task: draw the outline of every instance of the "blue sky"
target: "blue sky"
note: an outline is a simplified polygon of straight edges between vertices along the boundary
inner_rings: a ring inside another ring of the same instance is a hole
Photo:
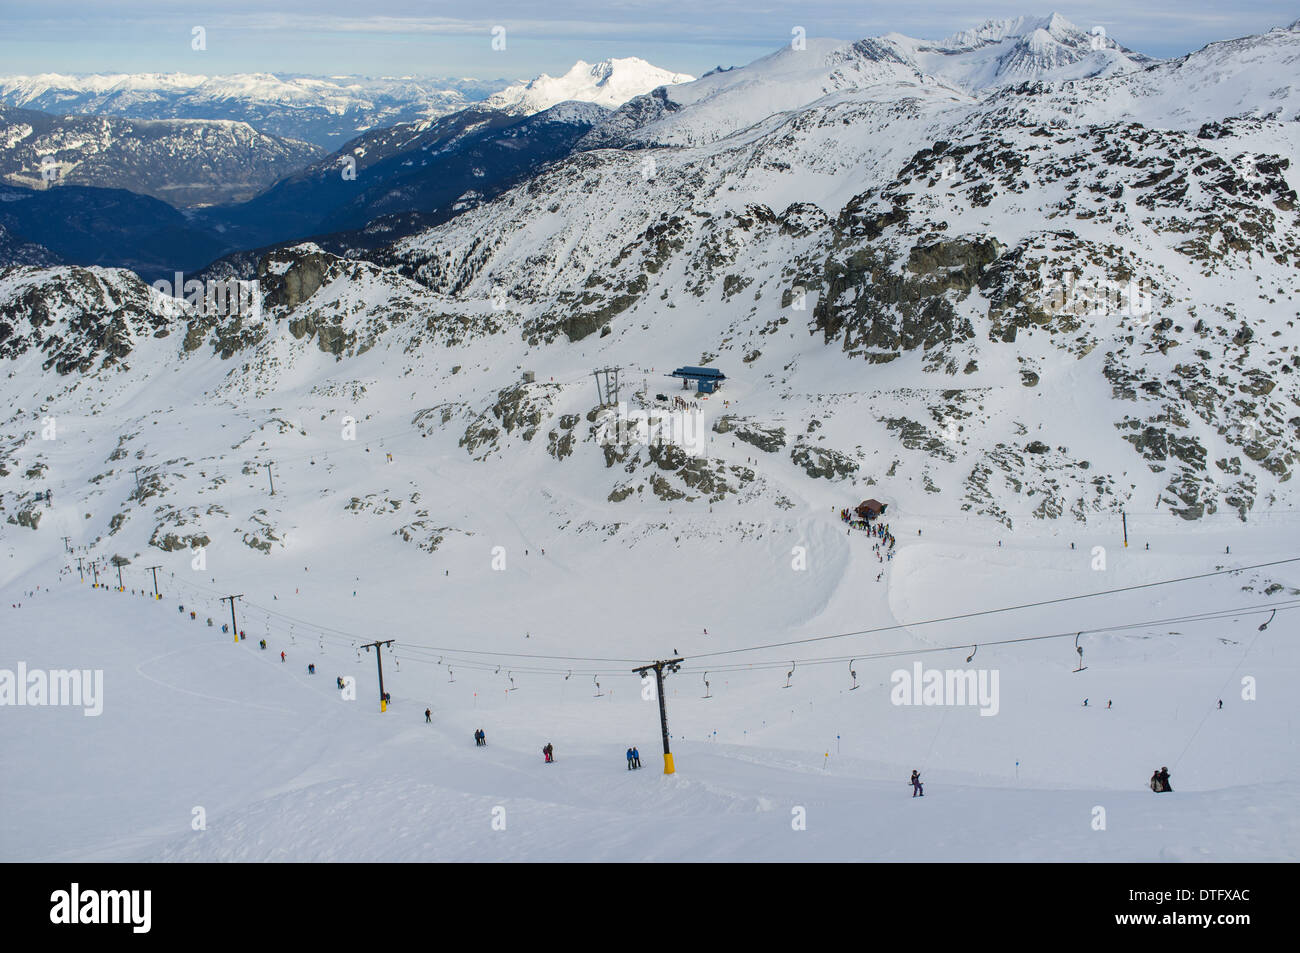
[[[761,0],[409,0],[216,0],[207,4],[187,0],[0,0],[0,74],[47,72],[187,72],[208,74],[257,71],[335,74],[459,76],[513,79],[563,71],[576,60],[637,55],[665,68],[698,74],[716,65],[741,65],[788,42],[792,26],[803,26],[808,34],[850,40],[891,31],[936,39],[994,17],[1059,13],[1085,29],[1099,24],[1119,43],[1155,56],[1177,56],[1218,40],[1264,31],[1300,18],[1300,5],[1272,0],[1167,0],[1042,4],[996,0],[939,1],[909,4],[830,0],[772,3]],[[491,29],[505,26],[506,50],[491,49]],[[199,25],[206,31],[206,50],[192,50],[192,30]]]

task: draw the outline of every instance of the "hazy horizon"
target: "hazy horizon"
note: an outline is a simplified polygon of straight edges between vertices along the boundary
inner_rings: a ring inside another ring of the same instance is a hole
[[[1251,0],[1230,13],[1209,2],[1161,3],[1140,12],[1118,2],[1046,4],[1036,11],[1023,2],[941,3],[921,9],[834,0],[766,6],[726,0],[705,7],[682,0],[606,2],[569,0],[548,5],[545,19],[520,0],[483,4],[452,0],[434,5],[407,0],[374,0],[362,15],[338,1],[279,0],[270,4],[231,0],[218,6],[160,0],[124,0],[108,8],[91,0],[51,0],[38,6],[13,7],[5,13],[8,29],[0,40],[0,75],[139,73],[183,73],[213,75],[260,72],[313,77],[412,77],[510,81],[565,72],[577,61],[637,56],[665,69],[698,75],[718,66],[743,65],[788,43],[793,28],[802,27],[807,36],[850,41],[893,32],[934,41],[990,20],[1057,13],[1084,29],[1100,26],[1117,42],[1141,53],[1164,58],[1184,55],[1215,41],[1261,32],[1293,22],[1300,13],[1283,3]],[[493,47],[493,29],[504,26],[504,49]],[[203,49],[194,49],[195,28],[202,28]]]

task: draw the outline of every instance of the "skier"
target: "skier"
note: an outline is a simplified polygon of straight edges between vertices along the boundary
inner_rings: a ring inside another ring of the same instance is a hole
[[[1170,785],[1170,777],[1168,768],[1162,766],[1158,775],[1159,780],[1162,788],[1162,792],[1167,793],[1171,793],[1172,789]]]
[[[282,662],[286,661],[285,653],[283,650],[281,653]]]
[[[1218,709],[1221,710],[1223,706],[1223,702],[1221,698],[1218,702]]]
[[[918,770],[913,770],[910,781],[913,787],[913,797],[923,796],[923,787]]]
[[[633,770],[633,752],[631,747],[629,747],[626,752],[627,769],[630,771]]]
[[[1159,770],[1154,770],[1149,784],[1153,792],[1160,793],[1163,791],[1163,787]]]
[[[1107,708],[1108,710],[1112,708],[1112,704],[1113,704],[1112,700],[1108,700]]]
[[[431,723],[431,709],[426,708],[425,716],[426,718],[426,723]]]
[[[484,730],[480,728],[478,732],[480,746],[486,746],[486,735]]]
[[[641,764],[639,756],[639,751],[636,746],[633,746],[632,751],[633,762],[636,769],[641,769]]]
[[[1083,707],[1088,707],[1088,703],[1089,699],[1085,698],[1083,702]]]

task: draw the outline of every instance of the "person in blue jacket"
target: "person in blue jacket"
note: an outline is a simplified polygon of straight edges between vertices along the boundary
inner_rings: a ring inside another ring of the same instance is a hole
[[[636,746],[633,746],[632,751],[632,755],[634,767],[638,769],[642,767],[639,758],[639,751]]]
[[[627,767],[628,771],[633,770],[633,751],[631,747],[629,747],[626,752]]]

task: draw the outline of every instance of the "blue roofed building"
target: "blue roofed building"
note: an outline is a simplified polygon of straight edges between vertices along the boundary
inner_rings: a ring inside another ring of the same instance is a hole
[[[670,376],[683,379],[683,387],[689,386],[690,381],[695,381],[697,385],[697,393],[704,394],[714,393],[726,379],[726,375],[716,368],[684,366],[675,370]]]

